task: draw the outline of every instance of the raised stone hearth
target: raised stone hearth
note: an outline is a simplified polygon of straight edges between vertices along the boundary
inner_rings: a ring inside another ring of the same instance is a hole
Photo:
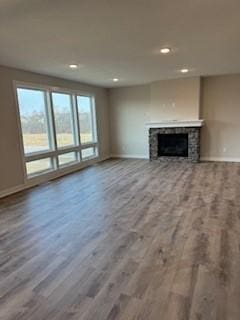
[[[202,125],[203,121],[199,120],[200,121],[191,122],[187,121],[181,122],[174,121],[156,124],[158,123],[151,124],[147,124],[149,131],[149,150],[150,160],[173,161],[179,161],[198,162],[200,158],[200,128]],[[183,124],[186,126],[181,126]]]

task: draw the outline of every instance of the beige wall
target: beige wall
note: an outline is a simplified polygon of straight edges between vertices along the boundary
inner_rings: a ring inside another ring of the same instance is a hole
[[[145,124],[148,120],[148,115],[150,99],[150,88],[147,86],[139,86],[113,89],[109,90],[110,100],[110,111],[111,145],[111,155],[130,155],[138,157],[146,157],[148,152],[147,135]]]
[[[175,80],[160,81],[147,85],[119,88],[107,90],[74,82],[4,67],[0,67],[0,192],[22,185],[24,181],[19,137],[18,133],[16,109],[13,85],[14,80],[54,86],[72,89],[90,91],[96,95],[97,118],[99,132],[100,150],[100,158],[107,158],[109,154],[109,139],[111,139],[111,154],[116,155],[139,157],[148,157],[148,136],[145,123],[149,121],[158,121],[164,119],[197,119],[199,114],[199,94],[200,82],[199,78],[186,79],[179,81],[177,86]],[[201,80],[201,107],[200,118],[205,120],[205,125],[202,130],[201,156],[205,159],[220,160],[240,160],[240,75],[206,77]],[[109,115],[108,102],[110,103],[110,113]],[[110,123],[110,135],[109,132],[109,121]]]
[[[201,149],[201,153],[203,158],[215,160],[233,160],[240,161],[240,75],[228,75],[226,76],[217,76],[204,78],[202,82],[202,93],[201,114],[201,118],[205,119],[205,125],[202,130]]]
[[[199,107],[200,78],[184,80],[176,89],[176,80],[161,81],[148,85],[125,88],[111,89],[110,94],[111,144],[111,151],[113,155],[148,157],[148,139],[146,129],[144,125],[146,121],[158,121],[164,119],[198,119],[200,108],[200,119],[205,119],[205,124],[202,129],[201,144],[201,156],[203,159],[214,160],[240,161],[240,75],[229,75],[225,76],[206,77],[201,79],[201,102]],[[174,100],[175,108],[170,107]]]
[[[32,73],[10,68],[0,67],[0,193],[8,189],[14,188],[24,183],[24,178],[21,157],[20,143],[18,131],[16,109],[13,85],[14,80],[66,88],[91,92],[96,95],[96,100],[97,118],[100,147],[100,157],[105,158],[109,156],[109,129],[108,106],[107,91],[106,89],[85,85],[80,83]]]
[[[192,78],[185,78],[173,80],[169,80],[159,81],[155,82],[150,85],[151,95],[149,115],[149,121],[172,120],[193,120],[199,119],[200,88],[200,77],[194,77]]]
[[[147,85],[113,89],[109,89],[110,101],[111,144],[111,154],[116,155],[148,158],[148,134],[145,123],[151,121],[183,119],[199,119],[200,82],[200,77],[194,78],[187,78],[175,80],[158,81]]]

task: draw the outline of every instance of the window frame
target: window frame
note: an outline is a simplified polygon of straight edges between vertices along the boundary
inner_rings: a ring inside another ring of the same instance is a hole
[[[80,153],[73,151],[71,152],[70,152],[59,154],[58,155],[59,168],[62,168],[70,166],[71,164],[75,164],[78,163],[79,159],[78,161],[78,154]],[[75,155],[75,160],[72,160],[66,163],[60,164],[59,157],[62,155],[68,154],[70,153],[74,153]]]
[[[96,108],[95,103],[95,99],[91,96],[79,94],[77,95],[76,96],[76,101],[77,113],[79,125],[80,128],[80,125],[79,112],[77,98],[78,96],[82,96],[90,98],[90,104],[91,122],[91,126],[93,139],[92,142],[81,143],[82,146],[86,146],[90,144],[96,143],[97,141],[97,137],[96,120],[96,111],[95,113]],[[79,129],[80,136],[80,140],[81,138],[81,131]]]
[[[47,157],[47,158],[38,159],[30,161],[25,162],[26,170],[26,174],[27,172],[27,164],[33,161],[43,160],[45,159],[49,159],[50,161],[51,167],[47,169],[43,169],[36,172],[32,174],[27,174],[27,177],[38,176],[46,173],[50,173],[54,171],[54,162],[52,158],[51,157]]]
[[[47,152],[52,152],[50,151],[54,150],[54,145],[52,139],[52,129],[51,124],[52,120],[51,118],[51,114],[49,113],[48,94],[47,90],[45,90],[41,88],[36,88],[28,87],[28,88],[21,85],[18,85],[15,90],[16,94],[17,104],[18,114],[20,122],[21,132],[23,145],[24,155],[27,156],[35,155]],[[22,130],[21,116],[20,107],[18,102],[18,98],[17,89],[26,89],[39,91],[43,92],[44,96],[44,108],[46,119],[46,127],[47,131],[46,133],[48,138],[49,148],[41,151],[36,151],[25,153],[24,142]]]
[[[57,173],[67,168],[83,166],[86,163],[93,160],[98,160],[99,153],[99,149],[97,121],[97,113],[95,101],[95,94],[91,92],[69,89],[53,86],[44,85],[19,81],[13,81],[17,113],[17,121],[20,140],[21,144],[22,162],[25,182],[43,176],[48,176],[53,173]],[[38,151],[26,154],[24,150],[24,144],[21,120],[20,106],[19,106],[17,90],[19,88],[33,90],[44,91],[45,105],[47,121],[47,127],[50,150]],[[54,115],[54,110],[52,98],[52,93],[61,93],[70,95],[71,111],[71,118],[73,133],[74,145],[59,147],[57,145],[57,139]],[[94,141],[90,143],[83,144],[81,143],[80,126],[78,114],[77,96],[83,96],[91,98],[91,118],[93,131]],[[36,160],[40,160],[46,158],[51,158],[53,169],[36,173],[27,175],[26,163]],[[70,152],[76,152],[76,160],[65,165],[59,165],[58,156]],[[86,159],[82,159],[82,149],[85,149],[89,147],[93,147],[95,151],[95,156]]]
[[[76,116],[74,111],[75,107],[73,104],[73,95],[75,94],[69,93],[65,93],[58,91],[51,91],[50,93],[49,91],[51,101],[51,105],[53,113],[53,123],[56,139],[56,146],[57,150],[61,150],[66,148],[71,147],[78,145],[78,141],[77,136],[78,134],[76,126],[76,120],[75,118]],[[56,119],[54,110],[53,95],[54,94],[62,94],[69,95],[70,99],[70,110],[71,122],[71,126],[73,138],[73,143],[69,145],[62,146],[58,146],[57,138],[56,125]]]

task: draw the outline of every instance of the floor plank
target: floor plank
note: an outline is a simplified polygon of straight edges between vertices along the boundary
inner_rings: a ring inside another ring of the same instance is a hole
[[[113,159],[32,189],[0,200],[0,320],[133,320],[139,319],[158,320],[204,320],[240,320],[240,310],[240,165],[232,163],[162,163],[143,160],[127,160]]]

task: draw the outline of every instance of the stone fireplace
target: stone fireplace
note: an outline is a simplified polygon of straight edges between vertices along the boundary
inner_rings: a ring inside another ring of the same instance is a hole
[[[166,121],[155,123],[148,123],[146,124],[149,130],[149,154],[150,160],[175,161],[179,161],[198,162],[200,158],[200,129],[203,124],[203,120],[195,120],[193,121]]]

